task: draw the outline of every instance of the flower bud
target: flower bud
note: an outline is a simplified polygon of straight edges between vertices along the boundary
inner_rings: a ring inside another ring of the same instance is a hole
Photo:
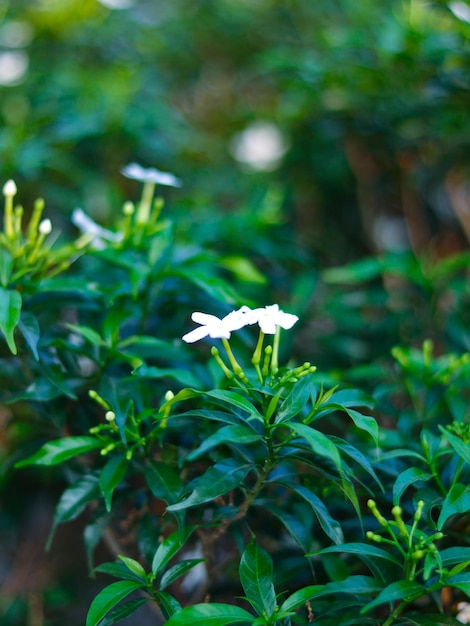
[[[16,195],[17,191],[17,187],[15,183],[12,179],[10,179],[4,184],[3,189],[3,195],[6,196],[12,197]]]
[[[38,229],[40,234],[46,236],[50,234],[52,230],[52,223],[50,219],[45,219],[40,222],[39,227]]]

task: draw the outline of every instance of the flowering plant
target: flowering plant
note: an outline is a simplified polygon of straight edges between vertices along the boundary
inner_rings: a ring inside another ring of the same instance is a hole
[[[340,376],[319,371],[308,361],[295,365],[295,357],[286,355],[284,340],[304,316],[282,310],[278,304],[258,306],[229,287],[202,250],[193,255],[173,235],[172,224],[160,218],[161,204],[146,196],[146,221],[127,202],[115,230],[104,229],[81,212],[74,212],[74,221],[84,234],[67,250],[82,254],[76,277],[69,270],[63,278],[54,274],[60,254],[46,244],[50,223],[37,221],[29,249],[7,200],[1,245],[12,269],[2,289],[29,296],[15,318],[13,306],[1,308],[0,328],[14,357],[7,361],[3,399],[18,421],[29,420],[31,437],[22,439],[12,457],[16,475],[33,466],[55,468],[67,485],[56,507],[48,544],[53,550],[55,533],[61,524],[81,518],[89,569],[118,579],[99,590],[89,608],[85,626],[111,626],[150,604],[157,616],[151,619],[173,626],[193,624],[288,626],[311,623],[330,625],[456,624],[440,595],[450,588],[463,597],[469,590],[470,546],[455,531],[468,515],[469,427],[458,418],[459,402],[443,385],[464,384],[469,357],[432,359],[432,344],[425,343],[422,354],[396,348],[394,353],[407,384],[400,387],[421,398],[426,408],[438,389],[455,414],[454,419],[433,429],[423,409],[415,423],[420,435],[413,438],[397,429],[400,448],[380,421],[379,398],[340,382]],[[114,560],[95,565],[97,545],[102,542]],[[18,255],[19,243],[37,255]],[[196,342],[203,340],[211,344],[209,356]],[[65,294],[67,306],[64,314],[56,300]],[[24,342],[16,344],[15,326],[23,333]],[[28,281],[31,275],[40,277],[34,291]],[[143,183],[159,181],[147,172]],[[393,521],[381,514],[389,507]],[[188,318],[198,325],[188,331]],[[34,312],[37,325],[28,324]]]

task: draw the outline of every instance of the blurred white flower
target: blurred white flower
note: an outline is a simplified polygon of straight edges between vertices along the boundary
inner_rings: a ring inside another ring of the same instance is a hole
[[[17,187],[14,181],[15,180],[10,179],[4,184],[3,189],[3,195],[6,196],[15,196],[17,192]]]
[[[289,143],[276,125],[272,123],[259,121],[252,124],[243,131],[234,136],[229,145],[229,150],[233,157],[241,163],[246,165],[255,170],[268,171],[274,170],[279,165],[282,158],[289,148]]]
[[[105,246],[105,241],[113,242],[117,242],[121,241],[123,237],[123,233],[116,233],[102,227],[91,218],[81,209],[77,208],[73,212],[71,219],[72,222],[82,233],[94,236],[91,242],[94,247],[98,249],[103,249]]]
[[[191,315],[191,319],[202,326],[186,334],[181,338],[188,343],[192,343],[208,336],[212,338],[222,338],[229,339],[232,331],[237,330],[245,326],[249,323],[247,313],[249,307],[242,307],[240,310],[233,311],[221,319],[213,315],[200,312],[195,312]]]
[[[261,330],[264,334],[275,334],[278,326],[284,329],[290,329],[299,320],[298,316],[288,313],[286,313],[279,309],[279,304],[275,304],[262,308],[258,308],[253,310],[246,314],[250,324],[258,323]]]
[[[49,235],[52,231],[52,223],[50,219],[45,219],[41,221],[39,225],[38,230],[40,234],[45,236]]]
[[[128,178],[134,179],[144,183],[146,182],[150,182],[167,186],[178,187],[182,186],[182,181],[170,173],[160,171],[155,168],[145,168],[136,163],[132,163],[122,168],[121,173]]]
[[[121,10],[126,9],[131,7],[135,4],[135,0],[98,0],[102,5],[108,8],[117,10]]]
[[[470,603],[460,602],[457,606],[457,608],[459,612],[456,616],[457,621],[458,621],[464,624],[470,624]]]
[[[448,5],[449,8],[456,17],[462,21],[470,23],[470,7],[466,3],[459,1],[451,2]]]
[[[19,84],[24,78],[27,72],[29,63],[29,58],[26,52],[19,50],[15,50],[13,51],[8,51],[0,52],[0,84],[6,86],[13,86]]]

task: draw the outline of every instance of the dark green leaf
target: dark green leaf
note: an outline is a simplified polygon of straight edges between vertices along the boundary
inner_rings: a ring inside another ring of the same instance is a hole
[[[400,580],[392,583],[383,589],[376,598],[361,609],[361,614],[362,614],[381,604],[388,603],[393,603],[399,600],[405,600],[409,602],[425,594],[426,594],[426,588],[422,585],[414,581],[404,580]]]
[[[65,490],[62,495],[56,508],[54,516],[53,525],[47,543],[47,548],[51,544],[57,525],[75,519],[85,508],[88,503],[95,500],[99,497],[99,485],[98,478],[92,475],[85,475],[80,479]]]
[[[343,533],[340,524],[332,518],[323,502],[313,493],[307,488],[292,481],[280,480],[277,483],[284,485],[302,498],[310,505],[322,528],[327,535],[336,543],[341,543],[344,539]]]
[[[199,604],[184,608],[180,612],[176,613],[166,622],[166,626],[230,626],[233,624],[252,624],[254,619],[252,615],[240,607],[225,604],[211,603]]]
[[[31,350],[35,359],[39,361],[39,357],[37,347],[40,336],[40,331],[38,321],[31,313],[23,311],[19,322],[18,327],[22,334],[27,344]]]
[[[14,338],[14,331],[20,320],[22,303],[22,298],[19,292],[15,290],[6,289],[0,286],[0,330],[3,334],[10,350],[13,354],[17,354],[17,350]]]
[[[276,595],[273,583],[273,565],[271,557],[257,543],[254,537],[244,551],[240,562],[239,571],[240,580],[247,598],[250,603],[259,615],[264,615],[271,616],[276,606]]]
[[[312,585],[299,590],[287,597],[280,607],[280,611],[290,611],[295,610],[300,607],[304,605],[309,601],[313,599],[319,591],[323,590],[324,585]]]
[[[177,381],[180,386],[197,388],[201,386],[199,380],[187,370],[166,368],[161,368],[154,366],[149,366],[143,365],[132,371],[132,374],[138,377],[153,379],[169,378]]]
[[[252,443],[263,439],[261,435],[257,433],[252,429],[246,426],[238,425],[229,425],[219,429],[217,432],[205,439],[199,447],[188,455],[187,460],[191,461],[200,456],[209,450],[217,446],[225,443],[238,444],[243,444]]]
[[[182,492],[184,486],[182,480],[172,467],[165,463],[157,461],[150,461],[145,467],[144,473],[148,485],[154,496],[162,500],[167,503],[173,504],[177,502]]]
[[[297,383],[296,383],[291,391],[280,407],[275,417],[275,423],[280,423],[291,419],[299,415],[308,402],[309,400],[311,389],[311,376],[305,376]]]
[[[470,465],[470,446],[461,439],[455,435],[451,433],[441,426],[439,426],[440,429],[445,438],[446,438],[457,453],[466,463]]]
[[[116,578],[133,581],[139,583],[141,586],[143,583],[142,576],[136,574],[127,567],[124,563],[120,561],[121,562],[112,562],[104,563],[96,567],[93,571],[95,573],[102,573],[110,575]]]
[[[110,611],[122,600],[137,589],[142,588],[142,584],[132,581],[124,580],[113,583],[102,590],[94,599],[88,611],[86,622],[86,626],[98,626],[105,616]]]
[[[191,528],[185,528],[183,535],[180,531],[175,531],[163,540],[158,547],[154,555],[151,568],[153,573],[155,575],[165,568],[168,563],[184,545],[189,537],[193,529]]]
[[[194,491],[183,501],[166,508],[170,511],[175,511],[184,509],[210,501],[223,495],[240,485],[246,476],[254,467],[250,464],[245,464],[241,465],[234,459],[226,459],[209,468],[198,480]]]
[[[124,602],[110,611],[99,624],[99,626],[112,626],[122,620],[136,612],[140,607],[149,601],[149,598],[136,598],[128,601]]]
[[[411,485],[417,482],[423,481],[425,482],[431,479],[432,475],[418,468],[411,467],[400,474],[396,480],[393,487],[393,501],[394,505],[398,505],[405,490]]]
[[[437,526],[440,531],[448,519],[455,514],[464,514],[470,512],[470,486],[457,483],[452,486],[447,495],[442,506],[442,509],[438,519]]]
[[[160,590],[162,590],[183,575],[200,563],[204,563],[204,559],[187,559],[189,560],[184,560],[177,563],[166,571],[161,578],[159,586]]]
[[[298,435],[306,440],[309,445],[316,454],[329,458],[336,466],[341,473],[342,467],[341,458],[338,449],[332,441],[325,435],[319,431],[314,429],[310,426],[304,424],[289,422],[287,426]]]
[[[101,471],[100,478],[100,488],[105,500],[107,510],[110,511],[111,507],[112,496],[115,489],[121,482],[127,470],[128,464],[125,454],[121,454],[111,457]]]
[[[104,445],[103,442],[94,437],[82,436],[73,436],[56,440],[46,444],[30,457],[15,464],[16,469],[30,465],[56,465],[76,456],[100,448]]]
[[[122,562],[137,578],[141,579],[143,583],[145,583],[147,574],[146,574],[145,570],[141,564],[137,561],[129,557],[122,555],[118,555],[118,557]]]

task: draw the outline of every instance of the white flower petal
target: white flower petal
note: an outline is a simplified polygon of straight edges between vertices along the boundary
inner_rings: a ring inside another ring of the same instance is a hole
[[[212,325],[221,323],[221,319],[213,315],[201,312],[192,312],[191,318],[194,322],[205,325]]]
[[[183,336],[181,339],[187,343],[193,343],[205,337],[209,334],[209,329],[205,326],[201,326],[191,331]]]
[[[100,226],[81,209],[78,208],[73,211],[71,219],[72,223],[81,231],[86,234],[93,235],[97,238],[113,242],[117,242],[121,241],[123,236],[122,233],[115,233]]]
[[[167,186],[178,187],[182,187],[182,181],[170,173],[160,171],[155,168],[144,168],[136,163],[131,163],[123,168],[120,173],[127,177],[142,182],[150,182]]]
[[[277,320],[277,324],[284,329],[288,329],[292,328],[294,324],[299,320],[298,316],[280,311]]]

